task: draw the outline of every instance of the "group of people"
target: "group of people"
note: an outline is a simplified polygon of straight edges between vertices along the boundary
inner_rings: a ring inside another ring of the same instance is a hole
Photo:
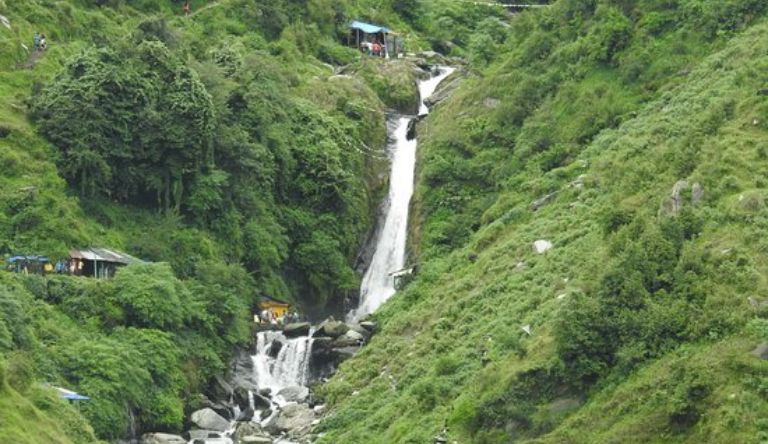
[[[40,34],[39,32],[35,32],[35,33],[33,37],[33,42],[35,51],[43,51],[47,49],[47,42],[45,34]]]
[[[267,309],[262,311],[258,316],[258,322],[263,325],[267,325],[280,326],[302,321],[301,320],[301,316],[295,311],[290,311],[280,316],[271,310]]]
[[[387,53],[385,44],[376,42],[364,41],[361,45],[362,50],[370,56],[385,57]]]

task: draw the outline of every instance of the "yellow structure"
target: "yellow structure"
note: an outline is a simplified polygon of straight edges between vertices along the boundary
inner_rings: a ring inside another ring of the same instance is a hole
[[[273,300],[263,300],[258,304],[260,311],[268,311],[272,313],[276,318],[280,318],[285,316],[290,308],[289,304]]]

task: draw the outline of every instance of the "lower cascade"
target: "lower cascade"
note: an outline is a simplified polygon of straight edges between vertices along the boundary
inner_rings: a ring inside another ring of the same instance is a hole
[[[256,354],[252,356],[254,366],[255,376],[259,390],[268,389],[272,394],[276,394],[287,387],[303,386],[307,384],[309,375],[309,364],[313,339],[309,337],[303,337],[288,339],[279,331],[265,331],[257,333]]]

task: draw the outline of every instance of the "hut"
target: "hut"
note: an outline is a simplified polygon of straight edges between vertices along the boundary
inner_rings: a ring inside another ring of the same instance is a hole
[[[258,306],[261,312],[267,311],[276,318],[283,318],[287,314],[290,307],[288,303],[266,296],[265,295],[258,304]]]
[[[69,273],[74,275],[101,278],[109,278],[114,277],[117,268],[133,263],[141,263],[143,261],[127,254],[103,248],[91,248],[79,250],[70,250],[69,255]]]
[[[392,55],[398,55],[401,42],[398,34],[386,27],[355,20],[349,24],[350,34],[349,38],[350,46],[356,47],[359,51],[363,49],[363,43],[376,43],[383,45],[384,51],[383,57],[389,58]]]

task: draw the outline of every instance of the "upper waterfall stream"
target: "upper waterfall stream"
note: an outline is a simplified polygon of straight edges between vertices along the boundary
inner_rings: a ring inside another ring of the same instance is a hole
[[[394,141],[390,146],[390,154],[392,161],[389,192],[387,198],[387,210],[371,262],[363,277],[360,292],[360,305],[349,313],[348,319],[355,320],[373,312],[395,293],[395,279],[391,274],[404,268],[405,262],[410,199],[413,193],[417,139],[407,140],[408,126],[415,116],[405,116],[399,118],[396,126],[390,135],[390,140]],[[456,69],[451,67],[439,67],[437,75],[419,82],[418,87],[420,95],[419,116],[426,115],[429,111],[424,101],[433,94],[439,84]]]

